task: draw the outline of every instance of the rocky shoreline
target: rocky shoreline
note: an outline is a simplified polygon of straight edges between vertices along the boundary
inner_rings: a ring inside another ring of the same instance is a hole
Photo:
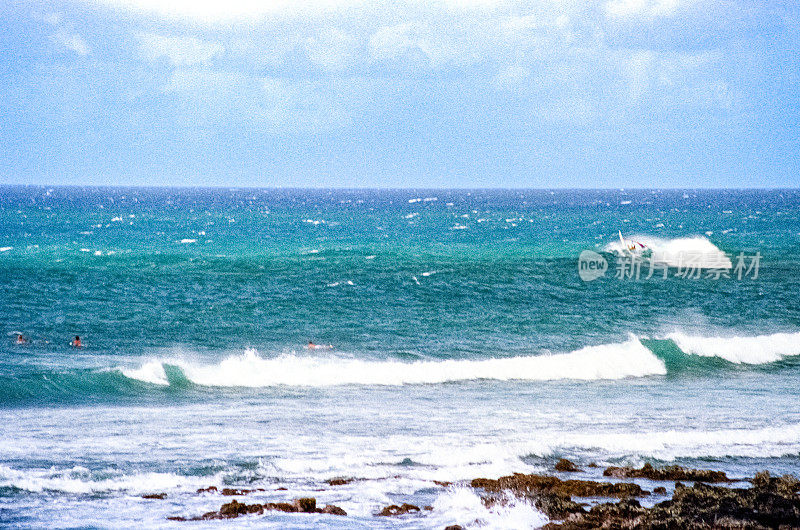
[[[541,474],[515,474],[496,479],[476,478],[467,484],[479,494],[486,506],[508,503],[510,498],[524,499],[544,513],[552,521],[543,527],[548,530],[583,530],[599,528],[641,528],[662,530],[684,528],[711,529],[744,529],[751,530],[800,528],[800,480],[792,476],[772,477],[766,470],[747,480],[733,480],[720,471],[692,469],[676,466],[658,468],[646,463],[642,468],[608,467],[601,473],[614,481],[563,478]],[[347,516],[346,510],[334,505],[317,506],[316,498],[307,497],[288,502],[275,502],[247,504],[236,500],[223,504],[218,510],[192,517],[173,516],[167,519],[174,521],[229,519],[272,511]],[[383,517],[418,516],[434,508],[404,503],[386,506],[372,515]],[[244,495],[265,490],[255,490],[211,487],[200,489],[197,493],[217,493],[223,495]],[[554,468],[563,477],[581,471],[573,462],[561,459]],[[665,500],[646,507],[638,501],[653,495],[662,496]],[[631,479],[644,479],[652,483],[665,483],[648,491]],[[330,486],[347,485],[352,479],[335,478],[327,481]],[[143,496],[149,499],[164,499],[167,495],[157,493]],[[668,499],[666,485],[671,482],[672,496]],[[749,482],[750,487],[733,487],[736,482],[743,484]],[[454,525],[446,528],[454,530],[462,527]]]
[[[631,482],[600,482],[585,480],[562,480],[553,476],[516,474],[495,480],[476,479],[470,484],[490,494],[484,498],[486,502],[504,502],[502,498],[492,498],[491,493],[511,493],[518,497],[528,499],[552,520],[544,529],[583,530],[599,528],[695,529],[787,529],[800,527],[800,480],[792,476],[773,477],[765,470],[750,480],[750,488],[736,488],[709,484],[735,482],[720,471],[696,470],[673,466],[659,469],[645,463],[642,469],[610,467],[603,472],[603,476],[618,478],[645,478],[652,481],[676,481],[672,498],[644,508],[637,499],[652,493]],[[598,503],[588,509],[573,498],[616,497],[620,501]],[[666,493],[665,487],[657,487],[655,493]],[[694,485],[688,486],[679,481],[693,481]],[[560,462],[562,469],[567,465]]]

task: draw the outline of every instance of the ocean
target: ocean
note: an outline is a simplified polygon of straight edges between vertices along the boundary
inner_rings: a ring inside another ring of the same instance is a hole
[[[197,523],[173,521],[167,517],[197,517],[231,499],[200,488],[249,488],[243,502],[279,502],[309,496],[344,509],[348,516],[267,512],[216,524],[284,528],[440,528],[452,524],[488,528],[532,528],[548,519],[523,498],[488,507],[468,485],[471,478],[551,471],[557,458],[570,458],[593,477],[591,465],[674,464],[720,470],[741,479],[762,471],[800,474],[800,190],[361,190],[38,187],[4,186],[0,196],[0,527],[188,527]],[[619,235],[667,258],[654,275],[644,265],[639,276],[626,269]],[[579,256],[588,249],[608,266],[589,282],[581,277]],[[675,262],[687,251],[731,265],[720,272]],[[401,517],[376,516],[385,505],[407,503],[433,508]],[[84,347],[69,347],[78,334]],[[141,497],[164,492],[164,500]]]

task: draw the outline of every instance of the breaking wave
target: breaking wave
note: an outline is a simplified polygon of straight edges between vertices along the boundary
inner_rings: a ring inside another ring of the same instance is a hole
[[[219,389],[285,387],[329,387],[341,385],[367,385],[390,386],[452,383],[481,380],[508,381],[556,381],[561,380],[592,381],[688,374],[712,377],[724,370],[761,366],[782,369],[799,364],[794,360],[800,356],[800,332],[767,334],[755,336],[696,336],[677,331],[654,338],[631,336],[623,342],[589,346],[571,352],[499,358],[405,361],[398,359],[362,359],[338,356],[333,352],[263,356],[253,349],[210,363],[179,357],[149,358],[140,364],[101,369],[81,369],[62,371],[28,371],[14,375],[0,375],[0,405],[69,403],[111,399],[134,399]]]
[[[650,257],[654,262],[672,267],[692,265],[702,268],[716,268],[729,269],[733,266],[730,258],[720,249],[705,237],[700,236],[664,239],[647,236],[634,236],[630,239],[642,243],[651,251]],[[618,241],[614,241],[606,245],[603,250],[619,254],[623,252],[622,244]]]
[[[80,466],[60,470],[55,468],[22,470],[0,464],[0,488],[7,487],[34,492],[53,491],[82,494],[116,491],[124,491],[134,494],[150,493],[154,491],[173,490],[193,490],[210,482],[219,482],[217,477],[196,477],[165,473],[152,472],[129,475],[103,476],[111,472],[97,473]]]
[[[489,506],[471,489],[463,487],[452,487],[437,497],[433,505],[433,519],[442,527],[451,524],[465,525],[491,529],[505,529],[509,530],[539,528],[548,523],[549,519],[528,500],[511,496],[508,496]]]
[[[318,387],[353,384],[379,385],[430,384],[483,379],[544,381],[565,379],[584,380],[617,379],[667,374],[665,364],[633,336],[627,342],[585,347],[570,353],[475,360],[455,360],[404,362],[391,360],[374,361],[338,358],[323,358],[292,355],[284,355],[274,358],[262,358],[254,349],[247,350],[244,354],[228,357],[217,364],[201,365],[177,361],[165,361],[165,364],[178,366],[188,381],[198,385],[224,387],[266,387],[282,385],[304,387]],[[149,383],[168,384],[167,376],[156,362],[150,361],[137,370],[122,370],[125,376]]]
[[[717,357],[736,364],[765,364],[780,361],[787,357],[800,355],[800,333],[780,333],[756,336],[741,336],[719,337],[690,336],[679,332],[667,334],[666,338],[672,340],[684,353],[704,357]]]

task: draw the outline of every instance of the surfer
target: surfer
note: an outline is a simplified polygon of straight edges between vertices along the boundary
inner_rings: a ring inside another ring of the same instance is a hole
[[[74,339],[70,342],[70,345],[74,348],[81,348],[82,346],[81,340],[79,336],[76,335]]]
[[[310,340],[307,345],[307,349],[332,349],[334,345],[319,345],[314,343]]]

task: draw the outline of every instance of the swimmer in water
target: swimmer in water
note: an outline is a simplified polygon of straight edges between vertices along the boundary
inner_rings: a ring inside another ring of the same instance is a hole
[[[72,342],[69,344],[74,348],[81,348],[82,346],[81,340],[79,336],[76,335]]]
[[[307,347],[309,349],[315,349],[318,347],[313,341],[309,341]]]
[[[326,350],[334,348],[332,344],[327,345],[321,344],[323,345],[319,345],[312,342],[314,341],[309,341],[307,346],[307,349],[324,349]]]
[[[28,339],[23,335],[21,334],[17,334],[15,341],[16,344],[20,345],[28,343]]]

